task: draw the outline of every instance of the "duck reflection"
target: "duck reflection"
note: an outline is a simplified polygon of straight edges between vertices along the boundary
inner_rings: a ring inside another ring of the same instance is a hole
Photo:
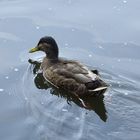
[[[105,123],[107,119],[107,113],[104,102],[104,98],[103,94],[98,97],[93,96],[87,97],[85,97],[81,99],[76,96],[76,95],[53,88],[52,89],[50,92],[52,94],[57,96],[62,97],[66,99],[68,104],[71,104],[69,103],[73,102],[79,106],[79,107],[84,108],[88,110],[92,110],[96,112],[101,119],[101,121],[102,119]],[[32,67],[32,71],[35,76],[34,82],[37,88],[40,89],[47,89],[51,87],[53,86],[49,84],[44,78],[42,72],[39,72],[40,67],[41,63],[41,62],[31,60],[30,58],[28,61],[28,62],[33,65],[31,65]],[[92,71],[98,73],[97,69]]]

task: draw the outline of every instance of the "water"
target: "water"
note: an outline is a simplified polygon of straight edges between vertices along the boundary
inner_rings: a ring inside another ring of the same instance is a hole
[[[55,140],[64,140],[68,139],[81,140],[89,140],[93,139],[100,140],[104,139],[111,140],[139,140],[140,134],[140,95],[139,97],[140,85],[139,83],[140,79],[139,71],[140,65],[140,43],[139,38],[140,32],[139,19],[140,5],[138,0],[133,1],[113,0],[106,1],[92,0],[88,1],[60,0],[59,2],[56,0],[44,0],[37,2],[30,0],[11,1],[5,0],[0,0],[0,63],[1,65],[0,74],[0,137],[4,140]],[[94,100],[90,99],[85,103],[90,107],[84,110],[79,101],[72,97],[68,100],[65,94],[63,96],[56,93],[50,88],[43,84],[41,75],[33,75],[33,66],[28,63],[28,59],[40,60],[45,55],[42,53],[28,54],[28,50],[36,45],[40,37],[46,35],[52,35],[57,40],[60,50],[60,56],[78,60],[93,68],[98,69],[102,78],[111,86],[106,93],[104,98]]]

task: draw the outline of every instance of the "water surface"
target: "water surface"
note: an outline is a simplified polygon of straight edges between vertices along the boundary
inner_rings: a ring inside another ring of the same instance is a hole
[[[140,31],[139,21],[140,5],[138,0],[133,1],[111,0],[107,1],[95,0],[86,1],[78,0],[79,1],[69,0],[43,0],[39,2],[35,2],[31,0],[10,1],[6,0],[0,0],[0,62],[1,66],[0,73],[0,136],[3,140],[59,140],[73,139],[76,140],[89,140],[93,139],[100,140],[104,139],[111,140],[138,140],[140,136],[140,98],[139,94],[140,88],[140,77],[139,73],[140,65],[140,43],[139,39]],[[52,89],[42,85],[42,79],[39,74],[37,79],[33,72],[33,66],[27,62],[29,58],[36,60],[43,59],[44,53],[28,54],[28,50],[36,45],[40,37],[46,35],[52,35],[58,43],[60,50],[60,55],[66,58],[79,60],[93,69],[98,69],[102,78],[111,86],[106,93],[104,98],[87,102],[92,107],[85,110],[77,100],[68,101],[66,97],[56,94]]]

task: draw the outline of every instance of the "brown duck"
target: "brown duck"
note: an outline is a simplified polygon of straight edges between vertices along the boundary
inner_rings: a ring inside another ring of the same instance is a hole
[[[46,37],[41,38],[36,47],[31,49],[28,53],[32,53],[38,51],[42,51],[46,53],[46,56],[41,64],[41,70],[42,68],[44,78],[53,86],[58,89],[61,89],[77,95],[80,97],[84,96],[93,95],[99,95],[104,93],[108,87],[106,83],[102,80],[100,78],[97,71],[96,70],[94,71],[89,70],[87,67],[77,61],[68,60],[60,58],[59,57],[59,52],[58,47],[56,42],[53,38],[49,36],[44,36]]]

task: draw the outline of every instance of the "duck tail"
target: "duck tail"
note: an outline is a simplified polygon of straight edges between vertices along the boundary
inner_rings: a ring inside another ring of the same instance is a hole
[[[90,92],[95,93],[105,92],[107,90],[108,86],[105,82],[100,79],[93,81],[89,83],[86,83],[86,85],[88,92],[92,93]]]

